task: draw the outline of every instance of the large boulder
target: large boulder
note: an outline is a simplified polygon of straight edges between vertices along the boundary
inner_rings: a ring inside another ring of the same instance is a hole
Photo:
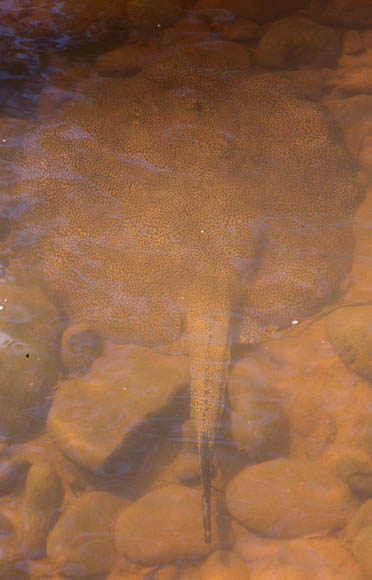
[[[188,382],[188,360],[184,357],[175,357],[162,355],[148,348],[135,346],[118,347],[106,348],[106,354],[95,361],[89,373],[84,376],[73,377],[63,382],[55,398],[48,417],[48,430],[60,450],[70,459],[87,469],[98,472],[103,470],[107,461],[120,449],[125,448],[131,453],[141,442],[139,429],[161,428],[165,422],[170,423],[178,403],[184,406],[184,396],[178,398]]]
[[[283,538],[292,538],[313,533],[326,533],[330,530],[343,527],[355,508],[355,501],[347,487],[343,482],[320,465],[312,461],[297,459],[277,459],[247,467],[232,480],[227,488],[226,499],[229,513],[252,531],[269,536]]]

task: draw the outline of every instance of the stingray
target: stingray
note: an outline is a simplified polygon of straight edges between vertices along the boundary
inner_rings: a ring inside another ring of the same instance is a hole
[[[16,166],[15,184],[8,197],[8,212],[12,217],[12,250],[47,289],[50,296],[71,321],[116,343],[135,343],[189,356],[191,413],[196,429],[201,469],[205,539],[210,542],[210,506],[211,464],[216,427],[223,407],[225,387],[228,379],[232,344],[258,342],[270,328],[290,326],[293,321],[312,315],[335,296],[351,264],[353,245],[352,218],[359,199],[353,163],[335,121],[321,105],[306,100],[286,81],[273,74],[251,74],[246,65],[244,49],[227,44],[208,52],[202,48],[180,51],[148,67],[134,78],[96,79],[85,83],[74,98],[37,123],[25,141]]]

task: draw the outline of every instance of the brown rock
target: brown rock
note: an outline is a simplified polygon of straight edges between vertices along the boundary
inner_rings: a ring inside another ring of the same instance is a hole
[[[40,461],[32,465],[27,475],[25,491],[21,502],[19,520],[16,528],[14,542],[16,550],[18,550],[21,556],[25,556],[28,558],[38,558],[44,555],[46,542],[48,534],[56,522],[63,500],[63,486],[58,476],[52,467],[46,461]]]
[[[6,536],[10,534],[14,531],[13,524],[10,520],[4,513],[0,512],[0,537],[2,537]]]
[[[278,74],[289,80],[296,88],[299,94],[303,95],[307,99],[316,101],[321,99],[329,77],[329,73],[328,69],[322,69],[324,70],[305,68],[307,69],[280,71]]]
[[[194,9],[206,10],[208,9],[212,10],[221,9],[226,13],[226,9],[233,14],[261,23],[275,20],[294,12],[307,5],[308,0],[267,0],[263,2],[259,0],[229,0],[228,4],[225,0],[199,0]]]
[[[262,37],[265,31],[264,27],[251,20],[244,18],[239,18],[232,20],[216,20],[211,23],[212,30],[219,34],[223,38],[227,40],[244,42],[255,41]]]
[[[147,494],[135,502],[121,513],[116,524],[115,539],[118,550],[125,558],[143,565],[153,565],[181,560],[192,560],[205,556],[213,549],[213,545],[204,542],[200,491],[180,485],[170,485]]]
[[[245,452],[256,462],[274,458],[288,454],[289,442],[289,429],[288,420],[284,411],[284,403],[279,393],[269,382],[251,358],[239,363],[232,371],[228,384],[228,395],[232,412],[231,419],[231,427],[233,438],[239,450]]]
[[[65,576],[75,578],[108,573],[113,565],[117,555],[113,535],[114,525],[119,512],[126,506],[126,501],[110,494],[98,491],[83,494],[66,510],[48,537],[47,549],[48,557],[56,568]]]
[[[351,546],[345,541],[330,537],[318,538],[309,538],[290,540],[272,540],[251,534],[241,538],[236,545],[235,549],[241,558],[252,565],[252,579],[260,578],[270,580],[274,577],[272,575],[274,563],[283,573],[283,579],[288,579],[284,572],[289,573],[289,577],[297,580],[296,571],[299,579],[303,578],[302,574],[306,574],[305,578],[320,580],[363,580],[363,576],[359,567],[353,556]]]
[[[195,46],[199,47],[201,42],[211,40],[211,32],[209,24],[205,20],[196,18],[194,10],[190,16],[182,18],[174,25],[166,29],[159,38],[159,43],[160,47],[169,46],[178,47],[182,45]]]
[[[156,59],[158,55],[152,47],[150,47],[127,43],[99,56],[96,60],[97,69],[102,73],[107,74],[119,73],[124,74],[134,73],[140,70],[144,65],[149,63]]]
[[[0,464],[0,495],[4,495],[12,493],[17,489],[19,485],[24,479],[26,473],[30,466],[30,463],[22,457],[15,456],[7,461],[2,461]]]
[[[109,457],[126,443],[132,448],[136,443],[135,431],[149,421],[149,416],[162,412],[172,403],[174,396],[188,383],[188,367],[186,358],[161,355],[145,347],[130,346],[108,348],[104,356],[96,360],[88,374],[84,376],[69,379],[62,384],[56,396],[48,417],[48,428],[57,445],[65,455],[83,467],[94,471],[101,470]]]
[[[364,47],[363,40],[360,32],[356,30],[347,30],[343,36],[343,43],[342,50],[343,54],[355,54],[363,51]]]
[[[42,39],[49,38],[55,39],[63,37],[66,43],[70,39],[78,39],[85,38],[92,34],[96,36],[105,31],[107,27],[120,23],[126,16],[125,4],[120,0],[114,0],[108,3],[101,0],[83,0],[79,2],[72,0],[65,0],[61,8],[56,0],[37,0],[31,4],[26,0],[17,0],[15,10],[13,2],[2,7],[2,22],[19,34],[29,38],[38,38]]]
[[[364,47],[368,50],[368,49],[372,48],[372,30],[365,30],[361,32],[361,35]]]
[[[169,566],[165,566],[158,571],[156,580],[177,580],[179,576],[179,570],[177,566],[173,565],[167,565]]]
[[[353,69],[367,66],[368,67],[372,67],[372,51],[370,47],[365,50],[357,55],[344,55],[340,57],[338,63],[340,67],[348,67]]]
[[[362,93],[363,94],[368,94],[372,93],[372,67],[368,66],[360,66],[356,68],[350,67],[344,67],[336,71],[331,77],[327,84],[338,89],[342,93],[349,96]]]
[[[168,467],[166,471],[169,476],[182,482],[192,480],[200,477],[199,458],[197,454],[188,452],[181,452]]]
[[[294,16],[272,23],[261,39],[255,52],[255,57],[261,66],[269,68],[291,68],[305,65],[318,66],[334,66],[341,51],[341,37],[339,32],[330,28],[321,25],[302,16]]]
[[[372,499],[369,499],[360,506],[353,516],[349,521],[346,527],[347,538],[352,541],[363,528],[367,527],[372,526]]]
[[[372,25],[372,3],[368,0],[312,0],[310,5],[309,12],[310,16],[320,22],[334,26],[341,26],[363,28],[368,27]]]
[[[350,369],[362,377],[368,380],[372,380],[372,360],[370,354],[372,346],[372,306],[352,307],[342,308],[330,314],[326,320],[326,326],[328,339],[335,350],[345,365]]]
[[[311,580],[312,576],[305,571],[304,569],[297,566],[290,565],[275,561],[271,562],[270,561],[261,563],[254,567],[249,580],[273,580],[275,577],[275,580]],[[331,580],[328,577],[327,580]]]
[[[337,472],[340,476],[355,494],[364,498],[372,496],[372,474],[370,461],[362,461],[355,457],[344,455],[339,458],[336,463]]]
[[[0,63],[10,69],[13,73],[33,75],[40,74],[41,65],[40,60],[40,51],[44,52],[46,44],[50,48],[62,49],[71,44],[107,36],[109,32],[124,25],[126,17],[126,3],[121,0],[114,0],[108,3],[103,0],[65,0],[61,3],[56,0],[36,0],[32,2],[28,0],[14,0],[1,6],[1,21],[4,28],[0,44],[1,52]]]
[[[217,551],[210,555],[206,561],[202,565],[199,572],[200,576],[200,580],[248,580],[250,577],[250,567],[244,562],[233,552],[225,550],[220,551]]]
[[[361,529],[355,538],[353,545],[353,550],[354,554],[362,569],[364,573],[366,580],[372,580],[372,560],[371,556],[372,550],[372,525],[370,525]]]
[[[155,2],[152,0],[127,0],[127,11],[128,17],[140,25],[155,28],[158,26],[168,26],[180,18],[184,14],[186,9],[191,8],[194,0],[158,0]]]
[[[365,137],[372,134],[372,95],[356,95],[348,98],[336,98],[331,96],[323,100],[324,103],[342,127],[344,133],[346,144],[355,159],[357,159]]]
[[[310,461],[297,459],[275,459],[246,468],[231,481],[227,489],[226,498],[227,506],[230,514],[251,530],[271,537],[291,538],[315,532],[322,533],[344,526],[355,508],[355,503],[346,485],[320,465]]]

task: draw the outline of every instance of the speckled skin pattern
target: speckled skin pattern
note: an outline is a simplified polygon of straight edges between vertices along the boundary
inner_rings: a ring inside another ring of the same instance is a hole
[[[338,130],[329,116],[319,105],[303,100],[289,84],[269,75],[249,75],[242,59],[194,50],[176,53],[132,78],[95,80],[83,88],[79,97],[39,124],[26,142],[11,200],[21,208],[13,224],[13,249],[24,254],[32,272],[44,282],[51,296],[72,321],[89,326],[114,342],[174,347],[190,356],[191,407],[201,450],[205,492],[208,496],[208,458],[222,404],[229,366],[231,341],[245,342],[258,340],[267,326],[279,326],[312,314],[334,295],[350,266],[352,253],[351,219],[359,197],[353,167]]]

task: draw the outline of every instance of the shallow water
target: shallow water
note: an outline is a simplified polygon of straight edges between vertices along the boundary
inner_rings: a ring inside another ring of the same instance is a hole
[[[307,2],[275,3],[265,9],[257,3],[196,2],[163,3],[149,12],[128,1],[129,20],[118,2],[100,13],[99,2],[31,7],[10,2],[0,6],[6,48],[1,79],[2,111],[0,142],[2,153],[0,232],[2,275],[0,287],[0,572],[4,578],[215,579],[372,579],[369,557],[372,542],[371,379],[371,214],[372,16],[350,12],[350,27],[314,9],[289,24],[275,22],[303,7]],[[204,544],[197,436],[190,414],[190,371],[195,380],[194,399],[202,396],[197,382],[209,366],[214,388],[229,369],[226,400],[216,436],[212,473],[212,544]],[[318,105],[326,106],[342,129],[337,133],[319,112]],[[256,74],[271,74],[256,94]],[[361,187],[363,200],[357,204],[353,178]],[[356,238],[352,253],[351,226]]]

